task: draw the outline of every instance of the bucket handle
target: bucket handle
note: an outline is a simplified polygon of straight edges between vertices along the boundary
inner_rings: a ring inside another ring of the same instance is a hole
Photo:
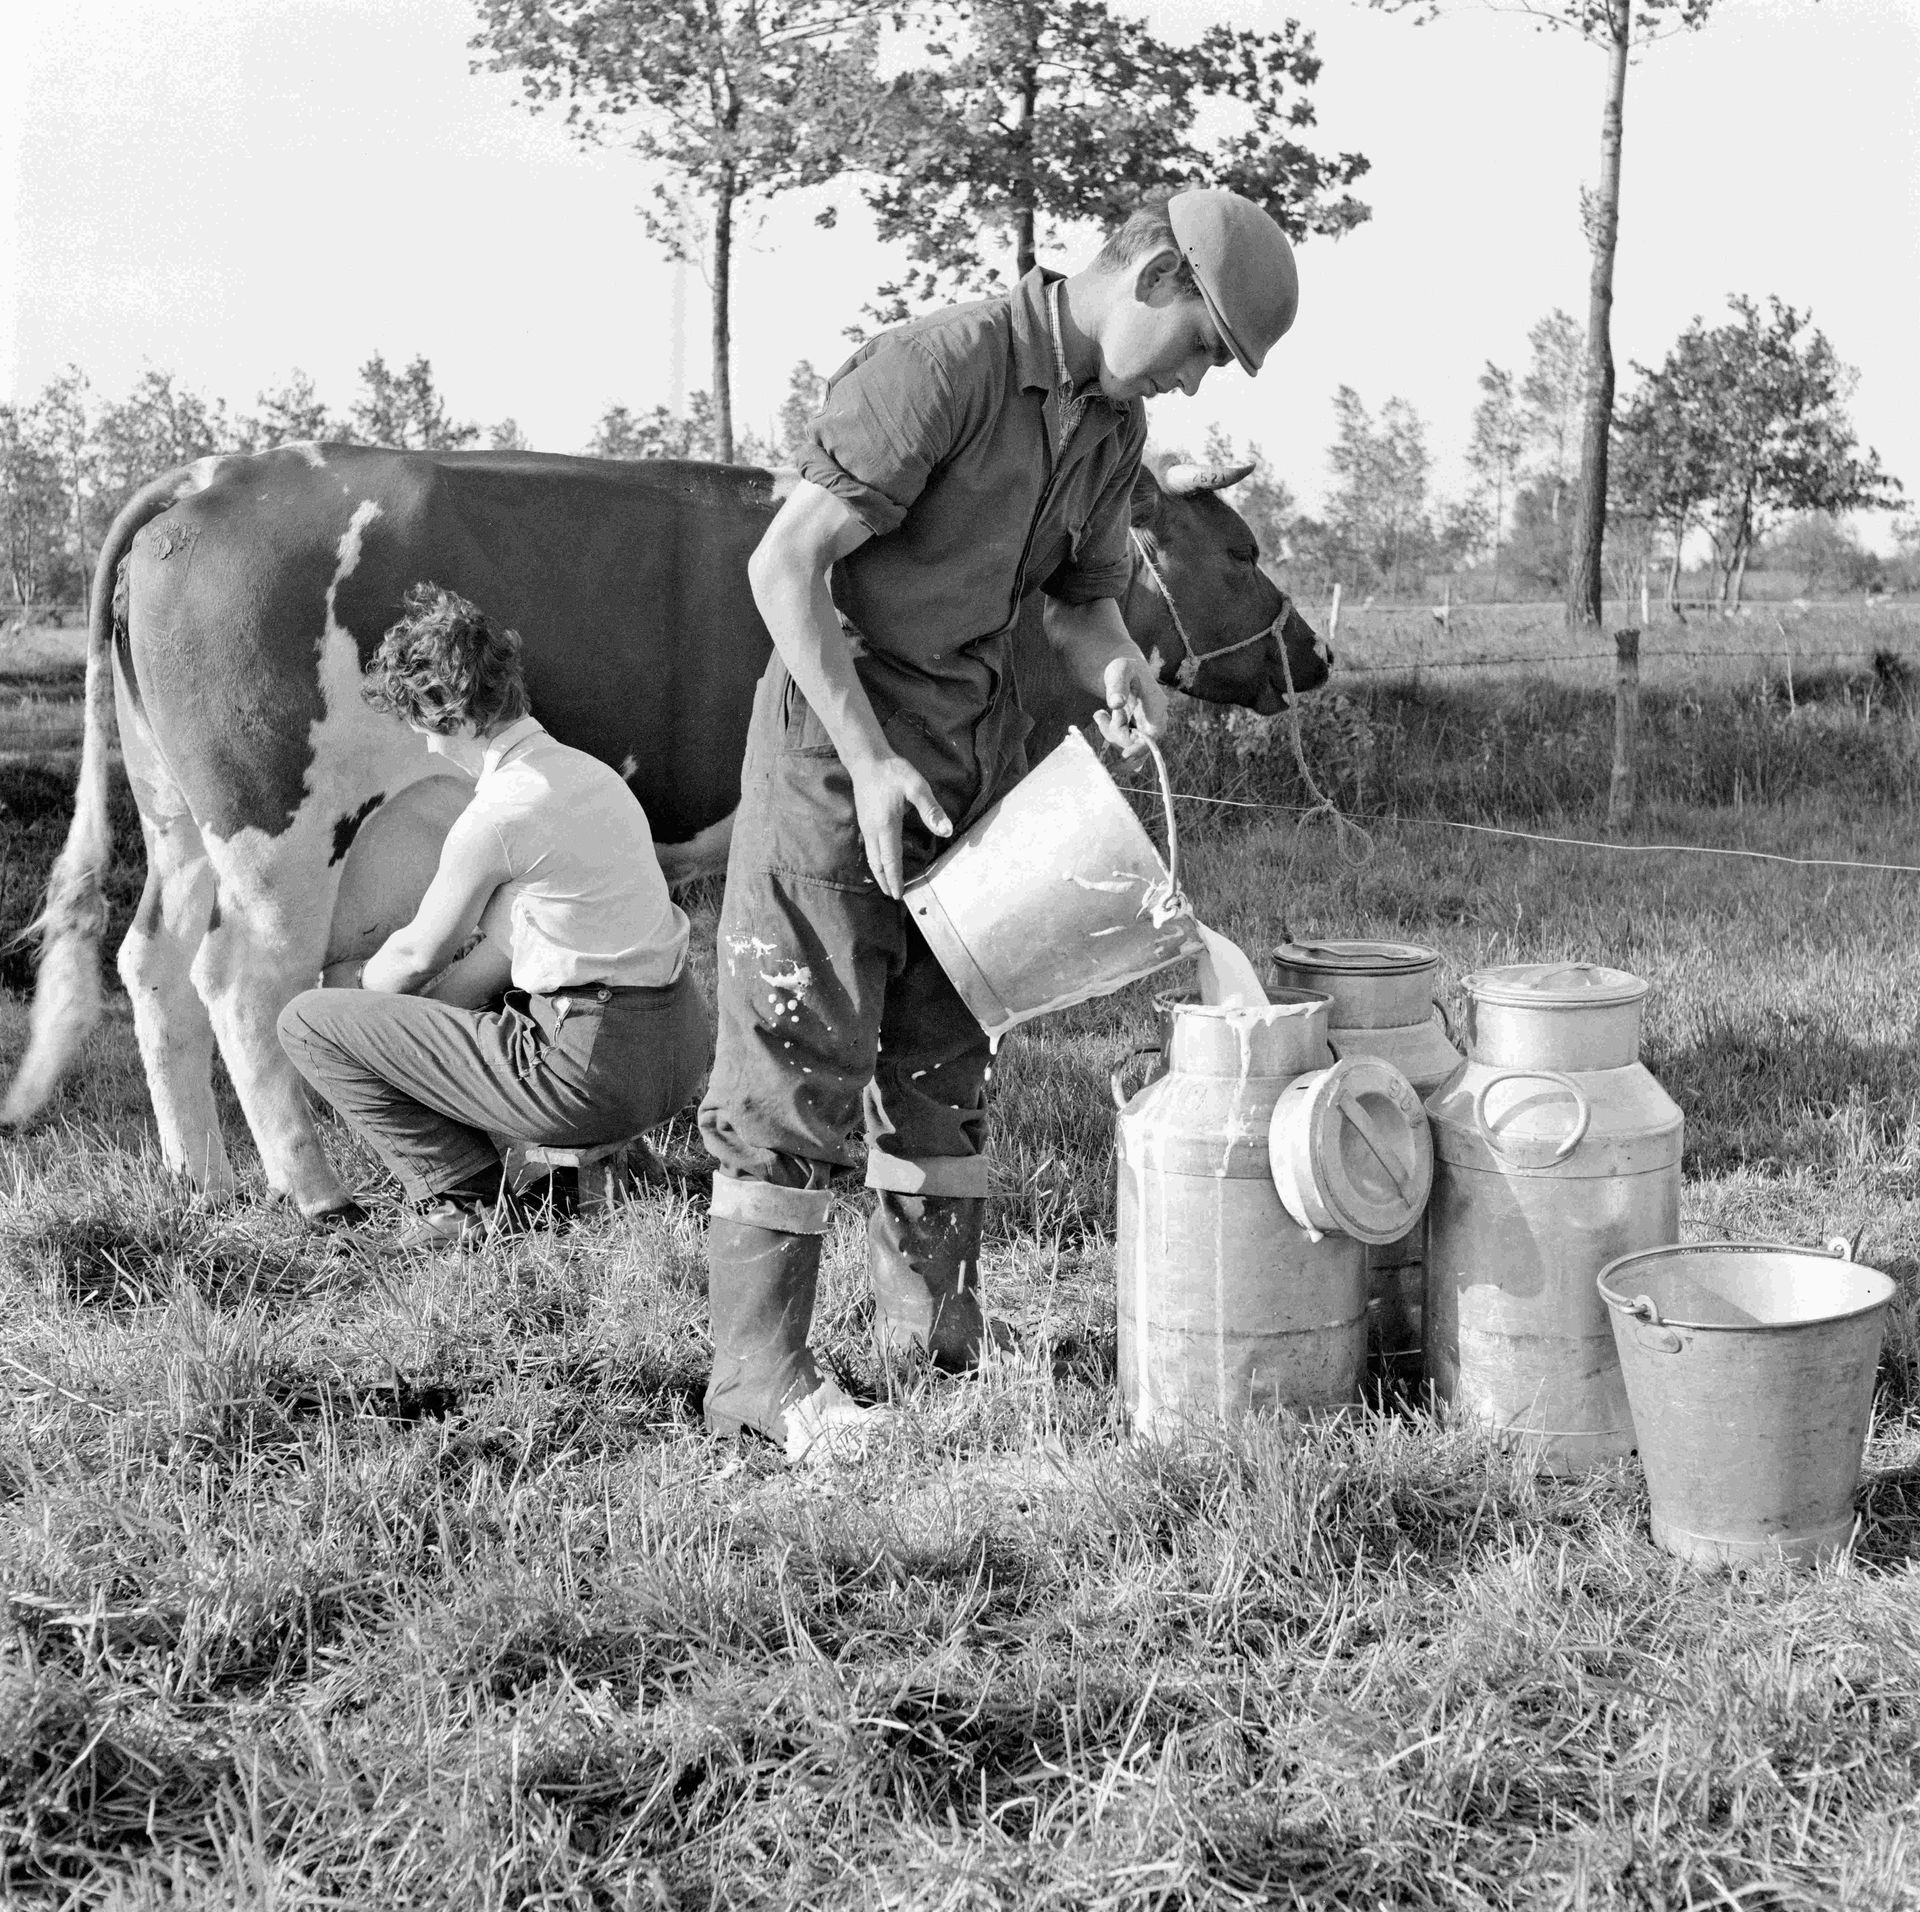
[[[1164,757],[1157,743],[1141,729],[1135,732],[1143,741],[1156,769],[1162,799],[1167,841],[1167,860],[1169,883],[1173,898],[1184,901],[1184,894],[1181,889],[1179,841],[1169,774]]]
[[[1652,1352],[1678,1353],[1683,1345],[1681,1336],[1662,1321],[1657,1304],[1651,1296],[1641,1293],[1626,1305],[1626,1312],[1634,1318],[1634,1337],[1638,1345]]]
[[[1110,1089],[1116,1110],[1124,1111],[1131,1099],[1122,1086],[1125,1073],[1135,1061],[1146,1055],[1160,1056],[1164,1053],[1160,1044],[1136,1046],[1121,1063],[1110,1072]]]
[[[1548,1165],[1562,1161],[1574,1151],[1584,1137],[1591,1122],[1592,1109],[1589,1097],[1571,1077],[1561,1072],[1542,1069],[1511,1069],[1497,1072],[1483,1081],[1473,1097],[1473,1115],[1476,1126],[1490,1148],[1504,1159],[1512,1159],[1506,1145],[1487,1120],[1486,1103],[1490,1090],[1502,1082],[1519,1079],[1550,1082],[1564,1089],[1574,1098],[1578,1114],[1574,1124],[1548,1159]]]

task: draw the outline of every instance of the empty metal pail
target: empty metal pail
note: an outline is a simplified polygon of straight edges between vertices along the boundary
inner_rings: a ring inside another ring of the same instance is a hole
[[[1080,731],[1071,728],[1062,742],[904,890],[915,921],[949,978],[990,1037],[1040,1015],[1115,991],[1201,950],[1194,918],[1179,889],[1169,801],[1170,862],[1165,862]]]
[[[1887,1307],[1895,1288],[1885,1273],[1849,1261],[1842,1241],[1833,1255],[1768,1244],[1706,1243],[1650,1249],[1612,1261],[1597,1277],[1617,1346],[1651,1503],[1651,1537],[1666,1551],[1695,1561],[1734,1562],[1779,1556],[1800,1564],[1848,1546],[1856,1523],[1853,1509]]]

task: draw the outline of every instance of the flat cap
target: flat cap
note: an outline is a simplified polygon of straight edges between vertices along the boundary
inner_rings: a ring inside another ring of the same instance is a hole
[[[1298,309],[1298,279],[1290,244],[1277,222],[1252,201],[1225,189],[1193,189],[1174,194],[1167,202],[1167,214],[1175,239],[1191,268],[1207,310],[1238,363],[1251,375],[1257,373],[1272,345],[1290,329]]]

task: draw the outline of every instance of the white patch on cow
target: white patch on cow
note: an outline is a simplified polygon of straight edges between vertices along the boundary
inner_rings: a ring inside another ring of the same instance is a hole
[[[297,453],[312,469],[325,469],[327,461],[318,443],[311,441],[296,441],[283,448]]]
[[[619,767],[619,773],[623,780],[630,781],[638,769],[638,760],[636,755],[630,752],[621,759]]]
[[[315,659],[322,713],[309,729],[303,796],[289,825],[272,833],[249,825],[224,839],[206,831],[207,854],[218,876],[221,927],[209,933],[195,961],[194,975],[273,1187],[289,1192],[307,1213],[337,1204],[346,1194],[318,1138],[302,1084],[280,1048],[275,1027],[279,1011],[293,995],[317,983],[326,955],[340,870],[332,861],[335,825],[381,793],[390,798],[437,767],[422,740],[394,719],[364,706],[357,646],[337,615],[337,591],[361,564],[366,532],[382,513],[375,500],[360,501],[336,543],[336,568],[325,594]]]
[[[661,870],[670,887],[678,887],[701,877],[723,873],[726,868],[735,813],[731,813],[682,843],[655,843]]]

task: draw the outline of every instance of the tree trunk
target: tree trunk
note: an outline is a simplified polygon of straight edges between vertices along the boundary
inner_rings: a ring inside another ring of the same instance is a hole
[[[72,468],[73,514],[78,564],[81,614],[83,623],[90,621],[92,578],[86,543],[82,469],[76,457]]]
[[[1678,609],[1678,588],[1680,579],[1685,531],[1685,526],[1683,522],[1674,527],[1673,553],[1668,572],[1665,595],[1667,608],[1670,613],[1676,613]]]
[[[1578,502],[1572,540],[1566,619],[1570,630],[1597,629],[1602,617],[1602,565],[1607,493],[1609,439],[1615,375],[1610,336],[1613,272],[1618,226],[1624,94],[1631,37],[1631,0],[1609,0],[1608,14],[1612,30],[1607,98],[1603,115],[1601,177],[1592,210],[1588,359]]]
[[[730,255],[733,200],[735,196],[735,175],[730,167],[723,170],[715,189],[712,280],[712,373],[714,409],[715,459],[728,465],[735,460],[730,377]]]
[[[1492,602],[1498,604],[1499,598],[1501,547],[1501,538],[1504,514],[1504,487],[1502,479],[1496,478],[1496,509],[1493,545],[1493,569]]]
[[[1032,175],[1031,143],[1038,84],[1036,68],[1029,66],[1023,70],[1021,92],[1017,103],[1014,146],[1018,159],[1018,179],[1013,207],[1017,278],[1023,278],[1037,263],[1035,232],[1035,190]]]

